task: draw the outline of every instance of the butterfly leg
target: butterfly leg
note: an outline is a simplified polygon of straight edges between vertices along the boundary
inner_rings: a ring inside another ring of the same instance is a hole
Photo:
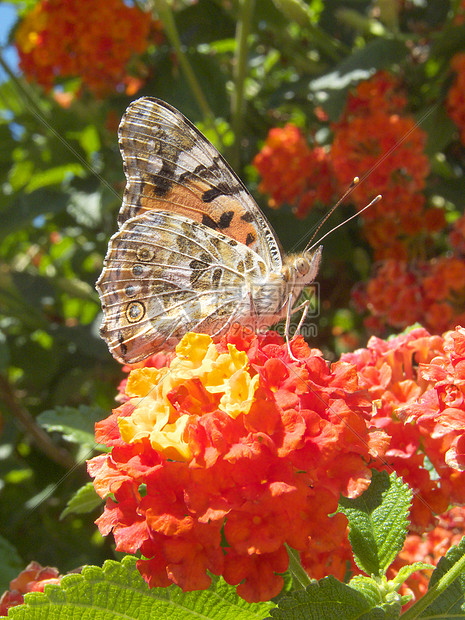
[[[300,362],[293,354],[291,350],[290,343],[293,338],[298,335],[307,315],[310,303],[310,300],[306,300],[301,304],[295,308],[292,308],[292,293],[290,293],[288,298],[287,305],[287,309],[285,327],[285,336],[288,352],[291,359],[295,361]],[[290,338],[290,323],[291,315],[300,310],[303,309],[302,317],[300,319],[296,330],[292,338]]]
[[[292,313],[299,311],[299,310],[303,309],[302,315],[300,319],[294,334],[293,338],[300,333],[300,330],[306,319],[310,305],[311,300],[307,299],[301,304],[297,307],[292,310]]]

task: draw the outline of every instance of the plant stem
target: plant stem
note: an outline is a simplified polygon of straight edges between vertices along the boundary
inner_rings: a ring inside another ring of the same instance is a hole
[[[205,118],[211,125],[216,134],[218,140],[221,145],[222,139],[217,129],[215,122],[215,117],[204,95],[204,93],[198,81],[190,63],[184,51],[171,8],[170,0],[151,0],[151,3],[162,20],[164,28],[172,45],[176,51],[177,56],[182,69],[186,77],[193,94]]]
[[[286,545],[289,557],[289,569],[295,581],[299,583],[303,589],[312,583],[311,579],[301,565],[299,555],[297,551]]]
[[[412,620],[420,616],[421,613],[441,594],[465,571],[465,554],[439,579],[439,581],[430,590],[401,616],[402,620]]]
[[[19,423],[33,439],[37,447],[52,461],[67,469],[71,469],[75,466],[75,462],[72,456],[63,448],[56,445],[45,431],[37,425],[36,421],[30,413],[21,403],[17,397],[15,391],[8,380],[4,375],[0,374],[0,391],[3,400],[14,416]]]
[[[250,33],[255,1],[253,0],[241,0],[239,16],[236,29],[236,46],[234,60],[234,91],[232,97],[231,107],[232,125],[234,136],[234,143],[231,155],[231,162],[234,169],[238,170],[240,163],[240,153],[242,137],[244,102],[244,89],[247,65],[248,47],[248,38]]]

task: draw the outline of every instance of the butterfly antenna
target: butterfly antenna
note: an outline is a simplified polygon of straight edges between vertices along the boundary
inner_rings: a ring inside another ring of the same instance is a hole
[[[330,230],[326,233],[316,242],[312,246],[308,245],[305,250],[306,252],[310,251],[315,247],[320,244],[322,240],[339,228],[351,221],[353,219],[359,216],[366,210],[372,206],[377,203],[382,199],[382,195],[377,195],[373,200],[362,209]],[[331,209],[329,213],[318,227],[316,231],[317,233],[321,226],[328,218],[335,209],[348,194],[351,188],[349,189],[333,208]],[[309,245],[315,236],[315,233],[309,243]],[[358,180],[358,177],[355,178]]]
[[[353,190],[359,182],[359,177],[355,177],[348,188],[342,196],[330,210],[318,225],[308,243],[306,249],[308,248],[314,239],[318,232],[324,224],[337,208]]]

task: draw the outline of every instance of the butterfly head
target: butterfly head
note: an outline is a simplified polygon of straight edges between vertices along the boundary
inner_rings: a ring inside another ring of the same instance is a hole
[[[314,281],[318,271],[321,260],[323,246],[321,245],[315,249],[307,250],[300,254],[295,254],[290,256],[286,266],[292,279],[304,285]]]

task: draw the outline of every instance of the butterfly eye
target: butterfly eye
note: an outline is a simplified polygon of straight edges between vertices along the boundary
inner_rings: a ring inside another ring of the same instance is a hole
[[[139,302],[131,302],[127,307],[126,312],[126,316],[127,320],[131,323],[139,322],[143,317],[145,313],[145,308],[143,304]]]
[[[295,267],[299,274],[303,275],[303,276],[307,274],[309,270],[309,264],[307,260],[306,259],[302,257],[298,257],[295,262]]]

